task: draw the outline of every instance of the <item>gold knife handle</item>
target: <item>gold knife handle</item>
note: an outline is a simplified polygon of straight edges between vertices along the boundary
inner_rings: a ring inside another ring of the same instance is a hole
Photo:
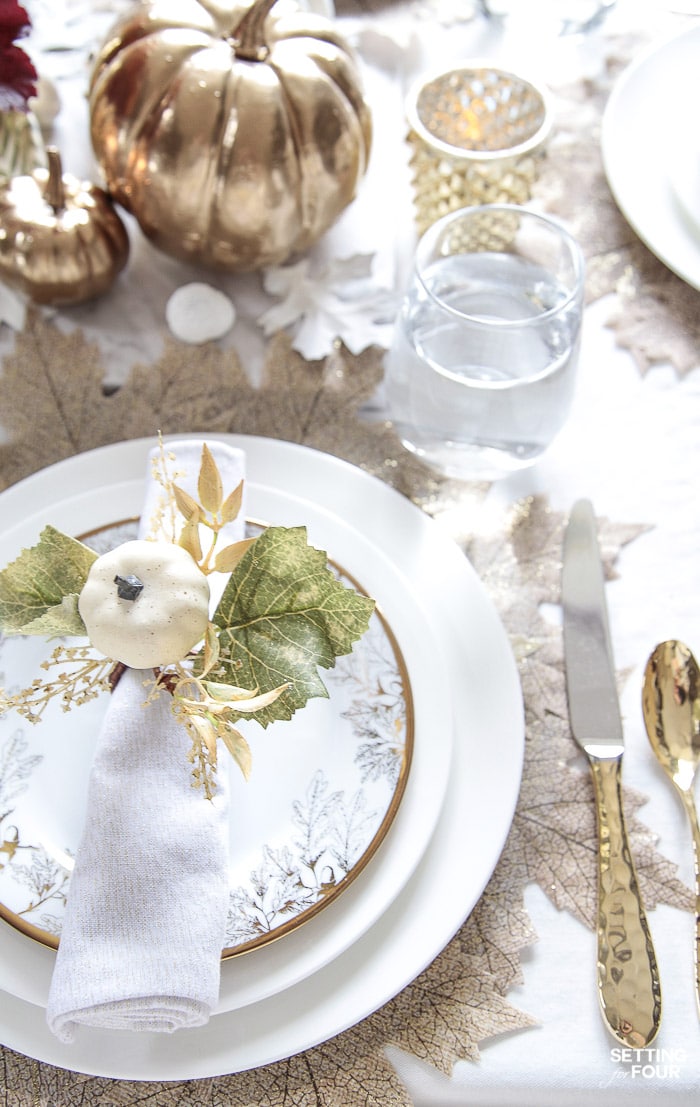
[[[595,791],[599,839],[598,904],[598,993],[603,1014],[614,1036],[623,1044],[634,1049],[644,1048],[652,1042],[659,1029],[661,1014],[661,997],[659,973],[651,937],[639,890],[623,815],[620,758],[604,758],[590,757]]]

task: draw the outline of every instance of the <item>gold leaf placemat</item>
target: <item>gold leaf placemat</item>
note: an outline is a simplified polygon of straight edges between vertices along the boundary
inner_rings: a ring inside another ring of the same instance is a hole
[[[410,1100],[383,1050],[393,1044],[448,1074],[458,1060],[477,1060],[481,1043],[506,1031],[526,1031],[534,1020],[508,1003],[508,990],[522,979],[520,952],[535,939],[523,902],[524,886],[536,881],[556,903],[591,927],[594,915],[596,873],[595,822],[590,775],[572,762],[576,752],[568,731],[560,636],[540,615],[539,604],[558,601],[563,518],[537,497],[514,506],[496,534],[472,533],[461,542],[500,612],[518,658],[526,709],[526,739],[523,781],[512,829],[498,867],[475,909],[451,943],[413,984],[362,1023],[319,1047],[265,1068],[214,1079],[171,1083],[116,1081],[68,1073],[0,1047],[0,1066],[8,1103],[20,1107],[102,1107],[125,1104],[225,1104],[237,1107],[408,1107]],[[78,331],[67,337],[34,312],[0,378],[0,409],[13,440],[0,448],[0,488],[64,456],[128,438],[183,431],[259,433],[309,445],[348,459],[388,482],[436,515],[464,500],[464,515],[475,517],[485,488],[457,486],[434,476],[403,450],[389,425],[365,421],[357,412],[381,379],[382,357],[376,349],[353,358],[341,345],[327,360],[307,364],[282,336],[270,341],[261,388],[250,387],[235,356],[212,347],[194,349],[171,342],[156,365],[138,368],[120,392],[105,394],[97,352]],[[663,902],[689,909],[693,897],[656,849],[653,836],[634,815],[643,800],[627,791],[631,837],[647,906]],[[610,572],[619,549],[644,528],[602,524],[602,547]]]
[[[36,309],[29,313],[25,330],[16,336],[14,351],[5,357],[0,382],[0,409],[4,426],[12,428],[12,441],[0,447],[0,489],[64,457],[118,441],[162,434],[214,431],[278,437],[337,454],[340,442],[345,459],[377,474],[399,490],[429,496],[437,484],[426,468],[401,449],[392,430],[383,422],[357,426],[357,411],[374,393],[383,375],[382,352],[374,347],[353,358],[341,343],[329,358],[309,363],[293,350],[290,339],[282,333],[268,343],[262,387],[252,387],[234,351],[222,351],[214,344],[193,348],[166,337],[162,357],[152,365],[135,367],[125,387],[109,395],[102,386],[105,376],[97,346],[86,341],[80,329],[65,335]]]

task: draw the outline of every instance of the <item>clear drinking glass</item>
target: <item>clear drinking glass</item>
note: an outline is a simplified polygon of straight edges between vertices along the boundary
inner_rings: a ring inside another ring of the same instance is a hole
[[[418,243],[412,277],[396,322],[394,339],[386,361],[386,393],[392,422],[406,447],[445,475],[466,479],[495,479],[533,464],[546,450],[564,424],[571,406],[579,348],[584,286],[584,261],[578,244],[564,227],[550,218],[515,205],[487,205],[454,211],[431,226]]]
[[[526,24],[537,31],[550,29],[559,34],[571,34],[584,33],[599,25],[615,4],[617,0],[479,0],[480,9],[488,18],[517,23]]]

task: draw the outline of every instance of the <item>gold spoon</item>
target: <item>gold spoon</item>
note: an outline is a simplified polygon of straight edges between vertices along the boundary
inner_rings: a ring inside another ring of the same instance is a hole
[[[697,1005],[700,1014],[700,829],[694,795],[695,776],[700,762],[700,685],[698,663],[689,648],[680,641],[670,640],[658,645],[650,656],[645,669],[642,700],[644,718],[649,741],[658,760],[672,781],[681,797],[690,822],[693,840],[696,886],[695,976]]]

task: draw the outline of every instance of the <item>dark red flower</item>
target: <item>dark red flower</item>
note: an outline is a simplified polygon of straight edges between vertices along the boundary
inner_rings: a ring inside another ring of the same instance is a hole
[[[27,12],[14,0],[0,0],[0,45],[6,45],[29,32],[31,22]]]
[[[28,34],[31,27],[31,22],[27,12],[14,0],[0,0],[0,110],[26,110],[28,99],[36,94],[37,71],[27,53],[20,47],[16,45],[15,40]]]

